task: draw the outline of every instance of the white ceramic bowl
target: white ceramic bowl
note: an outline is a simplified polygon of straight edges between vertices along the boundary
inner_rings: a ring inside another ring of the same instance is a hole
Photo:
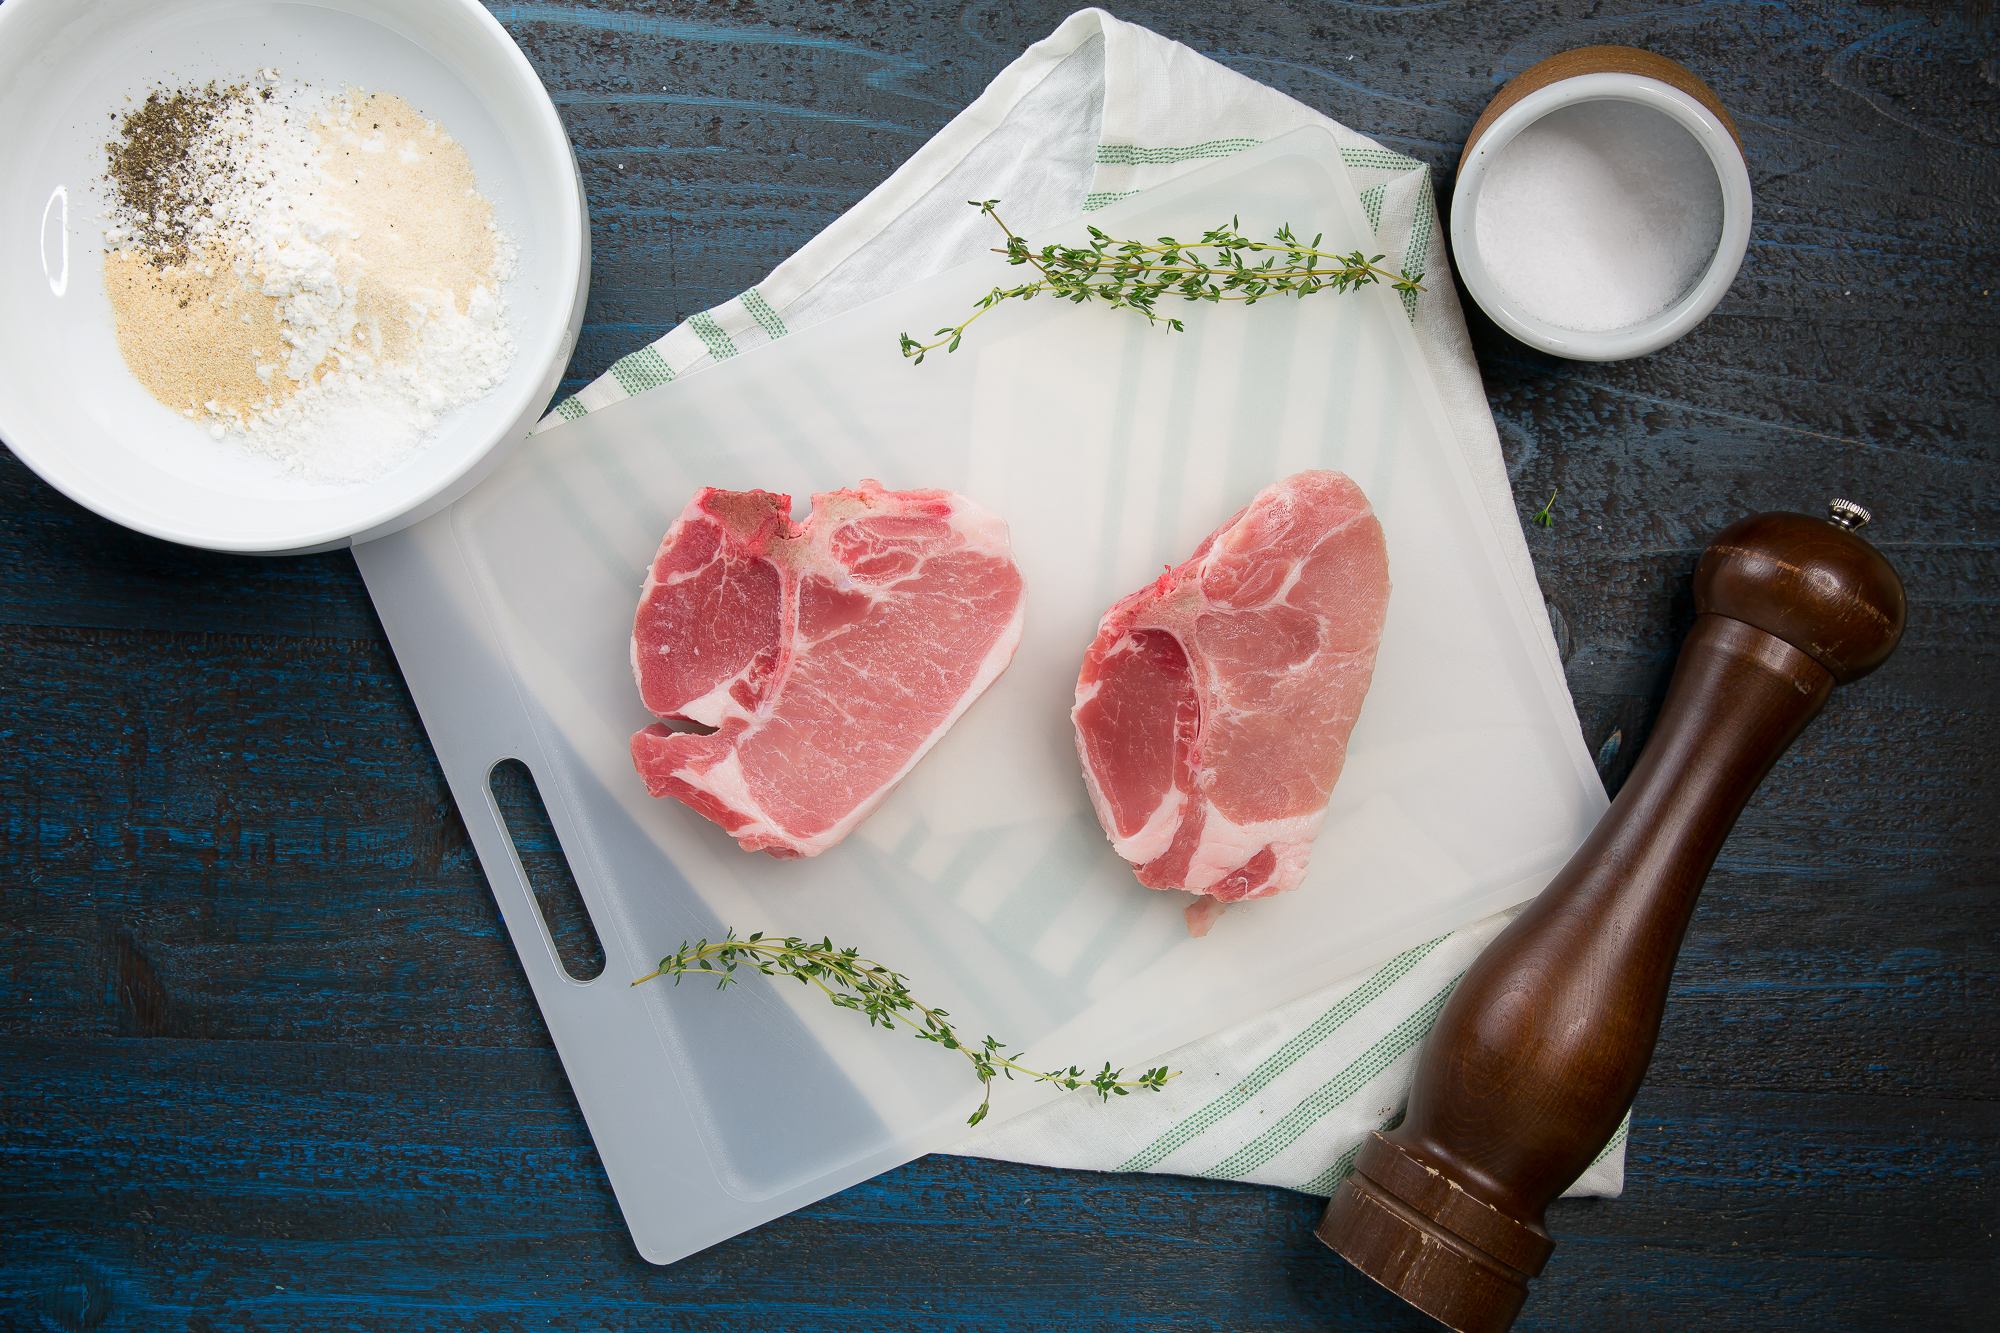
[[[1752,193],[1746,165],[1732,133],[1709,107],[1687,92],[1654,78],[1623,72],[1597,72],[1560,79],[1528,93],[1507,107],[1480,132],[1461,162],[1453,196],[1450,237],[1459,272],[1470,294],[1495,322],[1520,341],[1567,358],[1591,361],[1619,360],[1649,353],[1683,336],[1711,312],[1733,282],[1746,251],[1752,216]],[[1522,131],[1560,108],[1601,101],[1623,101],[1649,108],[1684,127],[1704,151],[1715,172],[1722,199],[1721,233],[1711,260],[1689,288],[1660,313],[1626,327],[1605,331],[1578,330],[1552,323],[1529,310],[1497,281],[1479,247],[1477,221],[1482,191],[1494,162]]]
[[[50,484],[108,519],[168,540],[230,552],[291,553],[328,549],[386,534],[439,510],[477,484],[528,431],[549,400],[574,345],[588,288],[588,226],[581,184],[565,133],[545,90],[519,49],[477,0],[317,0],[309,5],[250,0],[7,0],[0,10],[0,339],[0,439]],[[268,66],[316,86],[392,92],[440,123],[465,149],[498,223],[520,250],[516,277],[503,288],[518,355],[503,383],[447,416],[418,455],[379,480],[345,487],[312,485],[282,474],[276,462],[221,441],[156,402],[123,365],[102,280],[106,145],[117,129],[110,116],[157,85],[241,80]]]

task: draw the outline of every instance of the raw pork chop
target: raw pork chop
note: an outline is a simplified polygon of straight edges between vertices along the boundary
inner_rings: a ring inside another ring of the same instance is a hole
[[[1107,611],[1082,667],[1072,716],[1089,792],[1103,827],[1143,884],[1207,895],[1186,909],[1191,933],[1203,935],[1227,903],[1291,890],[1300,882],[1371,676],[1390,591],[1383,531],[1361,489],[1340,472],[1308,470],[1271,485],[1203,542],[1188,561]]]
[[[857,488],[816,495],[807,521],[793,524],[789,495],[702,489],[667,532],[644,586],[632,634],[632,663],[643,701],[656,716],[717,728],[709,735],[653,725],[632,737],[632,760],[653,794],[678,799],[735,835],[743,849],[789,858],[815,855],[836,843],[878,806],[896,784],[1007,666],[1023,631],[1022,583],[1002,520],[961,496],[940,489],[891,492],[866,479]]]

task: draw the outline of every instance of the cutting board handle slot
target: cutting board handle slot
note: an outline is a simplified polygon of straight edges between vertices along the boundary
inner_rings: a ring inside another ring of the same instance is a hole
[[[510,758],[494,763],[487,777],[503,828],[530,889],[545,934],[565,973],[575,982],[588,983],[603,973],[605,953],[530,769],[520,759]]]

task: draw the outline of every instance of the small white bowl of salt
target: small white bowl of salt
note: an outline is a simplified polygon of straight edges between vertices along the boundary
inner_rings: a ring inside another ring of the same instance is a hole
[[[1678,339],[1708,316],[1734,281],[1747,246],[1752,213],[1751,185],[1734,124],[1708,87],[1682,66],[1655,54],[1624,47],[1589,47],[1564,53],[1534,65],[1506,85],[1475,124],[1461,160],[1453,198],[1451,241],[1462,279],[1474,299],[1504,330],[1524,343],[1573,360],[1608,361],[1644,355]]]

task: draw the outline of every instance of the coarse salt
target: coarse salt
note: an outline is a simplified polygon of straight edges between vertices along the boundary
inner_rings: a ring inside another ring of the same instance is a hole
[[[1700,280],[1720,244],[1723,218],[1722,187],[1707,153],[1685,128],[1649,106],[1608,99],[1562,107],[1524,129],[1495,155],[1479,197],[1475,225],[1479,256],[1494,280],[1527,314],[1553,325],[1582,332],[1604,332],[1632,327],[1665,312]]]

